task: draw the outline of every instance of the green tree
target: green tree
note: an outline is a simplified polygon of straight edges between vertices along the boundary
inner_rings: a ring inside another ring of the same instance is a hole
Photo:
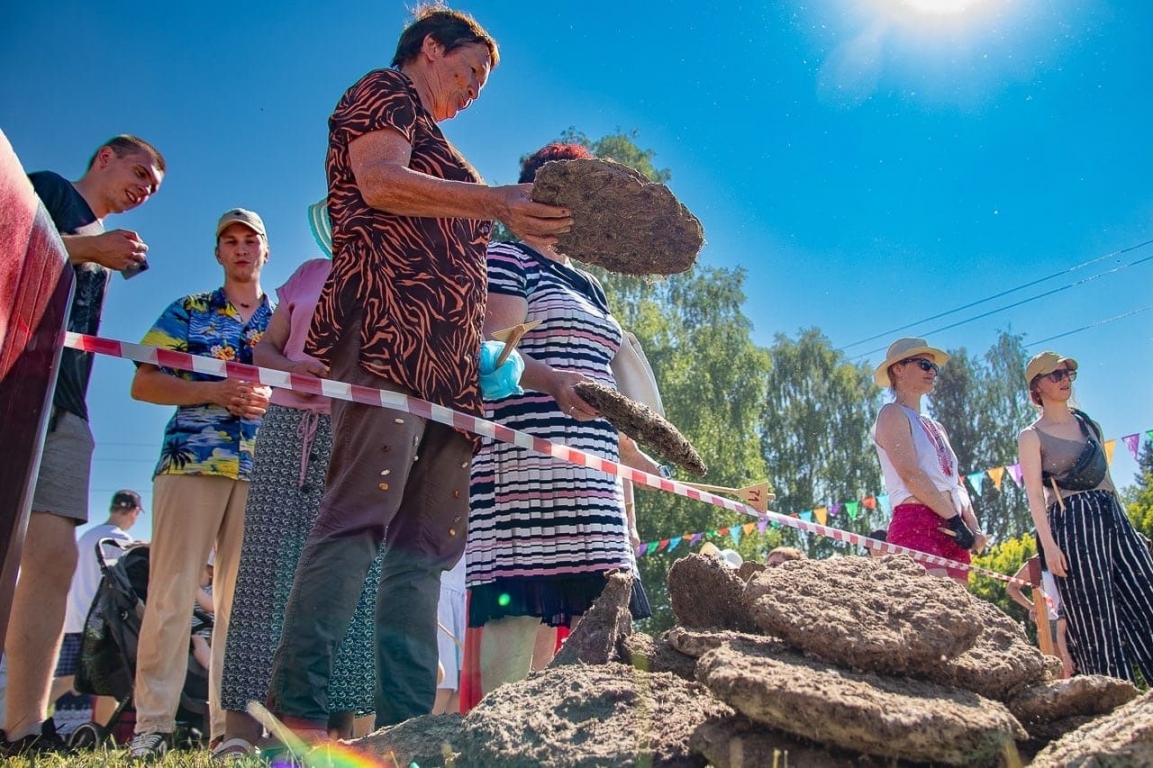
[[[856,500],[872,494],[880,487],[880,473],[870,433],[881,404],[882,395],[872,382],[871,372],[865,364],[851,364],[818,329],[807,329],[794,340],[779,333],[768,353],[771,363],[765,399],[760,414],[761,453],[777,494],[776,509],[790,513]],[[790,529],[784,533],[783,540],[806,548],[811,557],[827,556],[835,550],[833,541],[818,537],[805,537],[810,541],[798,541],[799,534]],[[846,513],[830,519],[831,525],[866,534],[879,521],[870,519],[868,511],[863,509],[855,520]]]
[[[973,558],[973,565],[1013,577],[1029,557],[1036,554],[1035,538],[1027,533],[1000,542],[990,548],[984,553]],[[1007,595],[1006,582],[977,574],[971,577],[970,587],[973,594],[990,602],[1015,619],[1025,624],[1027,633],[1035,642],[1036,636],[1036,628],[1028,619],[1028,613]]]

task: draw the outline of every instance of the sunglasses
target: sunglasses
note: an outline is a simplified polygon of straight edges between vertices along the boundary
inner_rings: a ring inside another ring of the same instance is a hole
[[[927,372],[932,371],[937,374],[940,374],[941,369],[939,365],[932,361],[924,358],[908,358],[898,362],[901,364],[916,363],[922,371]]]
[[[1054,383],[1059,383],[1067,378],[1071,382],[1075,380],[1077,376],[1077,372],[1066,368],[1062,368],[1053,371],[1043,376]]]

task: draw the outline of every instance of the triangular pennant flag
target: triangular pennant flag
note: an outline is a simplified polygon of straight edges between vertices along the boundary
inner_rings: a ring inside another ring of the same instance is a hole
[[[829,514],[832,516],[838,515],[842,508],[842,504],[833,504],[828,507]]]
[[[750,535],[756,528],[758,523],[749,522],[751,523],[746,523],[743,527],[744,535]]]
[[[882,512],[888,514],[892,512],[889,494],[885,494],[877,497],[878,506]]]
[[[669,539],[669,543],[666,551],[671,551],[675,549],[682,541],[682,537],[678,536]]]
[[[1112,464],[1116,443],[1116,439],[1111,439],[1104,442],[1103,447],[1104,447],[1108,464]]]
[[[1151,429],[1146,431],[1146,434],[1149,439],[1153,440],[1153,429]]]
[[[722,536],[729,533],[729,527],[723,527],[725,528],[720,528],[715,531],[711,532],[713,534]]]
[[[1122,439],[1134,458],[1134,460],[1139,460],[1139,451],[1140,435],[1135,433],[1131,435],[1125,436]]]
[[[729,529],[729,534],[733,541],[735,546],[739,546],[740,541],[743,530],[743,526],[731,526]]]
[[[867,509],[871,510],[876,509],[877,505],[876,497],[871,496],[866,498],[861,501],[862,505]]]
[[[985,476],[983,472],[976,472],[978,473],[973,473],[966,476],[970,484],[979,496],[982,493],[983,483]]]
[[[655,541],[648,543],[647,548],[647,554],[651,554],[656,551],[659,544],[660,543]]]
[[[813,518],[813,512],[814,511],[811,510],[800,513],[799,518],[806,522],[812,522]]]
[[[760,518],[756,524],[758,529],[761,534],[764,534],[769,523],[769,518]]]
[[[666,547],[668,547],[670,540],[666,538],[660,541],[658,546],[658,550],[665,550]]]
[[[858,516],[859,512],[859,503],[855,501],[851,502],[847,502],[845,506],[848,515],[851,520],[855,520]]]
[[[716,536],[718,533],[718,531],[714,529],[715,530],[710,530],[705,533],[705,535],[710,536]]]
[[[1017,486],[1021,487],[1023,483],[1023,474],[1020,463],[1015,463],[1006,467],[1011,477]]]
[[[828,507],[820,507],[814,509],[813,512],[814,516],[819,524],[824,525],[827,523],[827,519]]]
[[[636,557],[641,557],[645,555],[647,551],[647,544],[641,542],[636,548]]]
[[[992,468],[986,471],[992,480],[997,490],[1001,491],[1004,473],[1005,473],[1005,467],[1000,467]]]
[[[704,533],[692,533],[689,543],[690,546],[695,546],[703,537]]]

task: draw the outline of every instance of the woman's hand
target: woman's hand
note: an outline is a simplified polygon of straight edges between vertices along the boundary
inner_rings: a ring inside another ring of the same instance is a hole
[[[318,360],[312,359],[303,359],[292,363],[287,370],[290,373],[321,378],[327,377],[329,373],[329,368]],[[306,399],[314,397],[314,394],[301,391],[294,390],[294,394],[298,397]]]
[[[566,415],[578,421],[590,421],[600,417],[600,413],[580,397],[575,390],[575,385],[583,381],[591,381],[588,377],[573,371],[559,370],[553,369],[549,388],[549,392],[557,402],[559,410]]]
[[[1068,564],[1065,555],[1055,542],[1051,539],[1042,542],[1046,563],[1050,572],[1055,576],[1061,578],[1067,578],[1068,574]]]

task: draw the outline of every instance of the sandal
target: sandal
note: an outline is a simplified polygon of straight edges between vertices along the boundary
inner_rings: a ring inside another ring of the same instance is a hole
[[[223,741],[214,747],[211,753],[212,760],[218,762],[227,762],[253,756],[257,753],[255,746],[244,738],[235,737]]]

